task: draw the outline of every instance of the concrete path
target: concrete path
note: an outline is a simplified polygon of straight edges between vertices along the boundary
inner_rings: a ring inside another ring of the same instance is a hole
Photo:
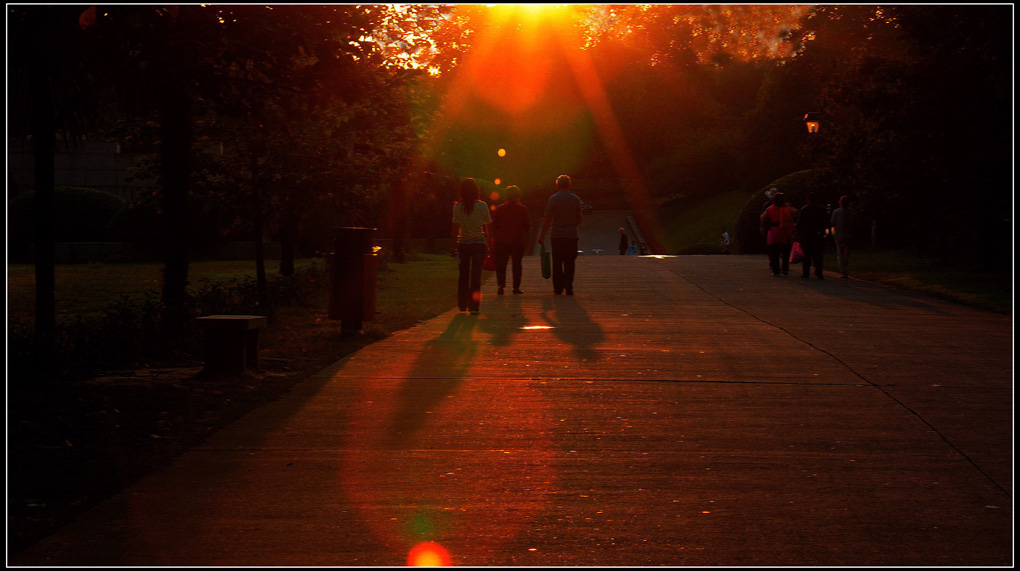
[[[161,471],[95,509],[8,564],[20,565],[245,566],[401,566],[415,545],[432,540],[447,550],[453,564],[481,566],[881,566],[1008,566],[1012,564],[1012,319],[853,280],[772,278],[761,256],[643,257],[604,255],[580,258],[574,297],[553,296],[550,282],[539,277],[537,257],[526,258],[525,295],[497,297],[489,281],[479,317],[452,311],[364,349],[300,385],[291,395],[251,413]]]

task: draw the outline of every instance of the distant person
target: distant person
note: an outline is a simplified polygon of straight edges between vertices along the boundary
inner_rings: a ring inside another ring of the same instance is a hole
[[[720,240],[720,254],[729,254],[730,238],[729,234],[726,227],[722,227],[722,232]]]
[[[629,239],[625,229],[621,227],[619,230],[619,251],[620,255],[626,255],[628,247],[628,243]]]
[[[806,197],[806,204],[800,211],[796,226],[796,238],[803,250],[803,265],[802,278],[809,278],[812,265],[817,279],[824,279],[823,270],[824,241],[829,225],[829,219],[825,207],[815,202],[815,193],[809,192]]]
[[[638,249],[636,241],[632,241],[631,244],[628,249],[628,255],[638,255]]]
[[[773,195],[779,191],[777,187],[771,187],[770,189],[764,192],[765,200],[761,208],[760,216],[764,217],[766,209],[773,204]],[[761,234],[763,237],[767,237],[767,228],[763,223],[761,230]],[[770,261],[769,266],[771,272],[771,263]]]
[[[774,277],[789,275],[789,260],[792,234],[795,228],[795,221],[796,211],[787,204],[783,193],[775,192],[772,198],[772,203],[761,216],[762,227],[766,230],[766,237],[770,268]]]
[[[648,251],[647,244],[643,242],[641,242],[639,246],[639,249],[640,255],[647,255]]]
[[[453,233],[456,238],[459,258],[458,296],[458,305],[461,311],[469,310],[472,315],[476,315],[480,312],[482,266],[487,253],[486,246],[487,237],[490,232],[488,226],[491,221],[488,206],[484,201],[479,200],[480,191],[476,180],[466,177],[460,184],[460,201],[453,206]]]
[[[557,191],[549,198],[546,206],[544,222],[539,239],[539,243],[544,243],[546,235],[550,236],[554,294],[574,295],[574,280],[579,239],[577,227],[583,221],[580,198],[570,190],[571,180],[568,175],[560,175],[556,180]]]
[[[521,294],[522,264],[525,243],[530,224],[528,208],[521,203],[521,190],[516,186],[511,186],[506,189],[507,202],[497,207],[494,211],[492,217],[492,226],[496,261],[497,295],[503,295],[506,286],[507,262],[512,260],[512,294]]]
[[[839,201],[839,207],[832,212],[830,223],[836,245],[837,259],[841,278],[848,279],[848,266],[856,214],[854,210],[849,207],[851,200],[849,196],[842,196]]]

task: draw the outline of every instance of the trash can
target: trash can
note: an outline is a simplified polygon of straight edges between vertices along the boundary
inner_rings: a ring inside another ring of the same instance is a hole
[[[374,228],[348,227],[350,228],[336,228],[334,250],[329,257],[330,273],[329,318],[341,321],[342,331],[353,333],[360,331],[364,321],[374,319],[375,309],[376,265],[372,239]]]

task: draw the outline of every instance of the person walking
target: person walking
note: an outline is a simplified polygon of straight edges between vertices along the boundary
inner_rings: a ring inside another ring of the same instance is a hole
[[[625,230],[622,226],[619,230],[619,251],[620,255],[626,255],[628,247],[629,239]]]
[[[720,254],[729,254],[730,238],[729,234],[726,227],[722,227],[722,232],[720,240]]]
[[[856,214],[854,210],[850,208],[851,197],[843,195],[839,201],[839,207],[832,212],[830,223],[836,246],[837,259],[841,278],[848,279],[848,266]]]
[[[554,294],[574,295],[574,280],[579,239],[577,227],[583,220],[580,198],[570,190],[571,180],[568,175],[560,175],[556,180],[557,191],[548,200],[545,211],[543,225],[539,239],[539,243],[544,243],[546,235],[550,237]]]
[[[812,265],[817,279],[824,279],[823,270],[823,259],[825,244],[824,239],[829,226],[829,217],[824,207],[816,203],[814,192],[808,192],[805,205],[800,211],[796,226],[796,240],[800,243],[803,250],[803,265],[802,278],[809,278]]]
[[[772,205],[765,209],[761,217],[762,226],[767,229],[766,238],[770,266],[773,276],[789,275],[789,261],[791,241],[791,236],[795,228],[795,221],[796,211],[786,203],[783,193],[775,192],[772,198]]]
[[[490,232],[488,226],[491,221],[488,206],[484,201],[479,200],[480,191],[477,182],[471,178],[465,178],[460,185],[460,201],[453,206],[453,234],[456,238],[459,258],[459,270],[457,295],[459,310],[464,311],[469,310],[471,314],[476,315],[480,312],[482,267],[487,252],[486,247],[487,237]]]
[[[521,203],[521,190],[516,186],[511,186],[506,189],[507,202],[497,207],[494,211],[492,217],[492,227],[496,262],[497,294],[503,296],[506,283],[506,278],[508,261],[512,260],[512,293],[517,294],[523,293],[520,288],[522,277],[522,261],[527,233],[530,228],[530,219],[527,207]]]

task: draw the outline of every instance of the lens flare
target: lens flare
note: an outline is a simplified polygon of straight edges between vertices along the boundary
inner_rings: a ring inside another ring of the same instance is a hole
[[[434,542],[425,542],[415,546],[410,552],[408,556],[408,566],[451,566],[451,561],[450,556],[446,549]]]
[[[506,150],[502,148],[501,148],[497,151],[497,155],[501,157],[507,156],[506,155]]]

